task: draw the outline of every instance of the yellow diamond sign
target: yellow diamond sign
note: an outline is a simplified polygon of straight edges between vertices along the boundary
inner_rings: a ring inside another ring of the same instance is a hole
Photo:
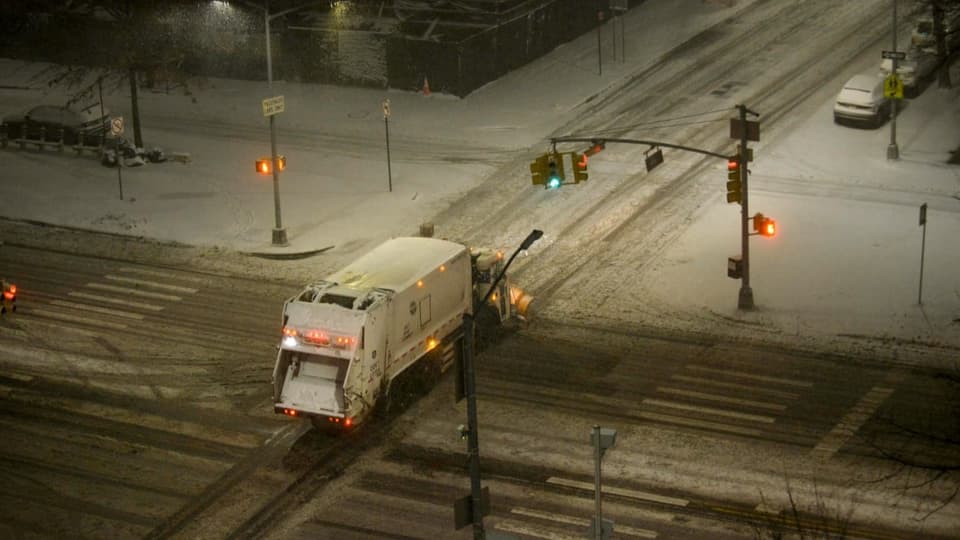
[[[896,73],[892,73],[886,77],[884,81],[884,95],[886,98],[899,99],[903,99],[904,95],[904,87],[902,79]]]

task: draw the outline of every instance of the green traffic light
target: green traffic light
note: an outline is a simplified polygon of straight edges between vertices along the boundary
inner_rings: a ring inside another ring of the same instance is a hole
[[[551,176],[548,180],[546,184],[546,189],[554,189],[558,188],[561,184],[561,179],[557,176]]]

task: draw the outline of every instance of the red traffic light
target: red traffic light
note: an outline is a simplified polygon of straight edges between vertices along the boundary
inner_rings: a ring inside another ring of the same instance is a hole
[[[594,142],[590,148],[584,151],[584,155],[594,155],[602,151],[605,147],[605,142]]]

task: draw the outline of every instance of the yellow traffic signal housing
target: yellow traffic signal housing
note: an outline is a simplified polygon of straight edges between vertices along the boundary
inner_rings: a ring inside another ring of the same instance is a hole
[[[545,186],[546,189],[555,189],[561,186],[565,180],[565,170],[563,166],[562,154],[555,152],[546,156],[548,157],[547,176]]]
[[[0,300],[0,314],[8,312],[12,312],[16,311],[16,301],[17,289],[15,284],[8,282],[4,280],[0,280],[0,291],[2,291],[2,300]]]
[[[742,185],[741,178],[740,155],[728,157],[728,180],[726,184],[727,193],[726,197],[727,203],[736,203],[740,204],[742,200]]]
[[[740,156],[731,156],[727,161],[727,202],[740,204],[743,199],[742,184],[740,180]]]
[[[272,173],[272,168],[271,164],[272,160],[270,157],[263,157],[256,160],[255,165],[255,170],[260,174],[266,175]],[[278,170],[281,171],[285,170],[286,159],[283,155],[277,155],[278,166]]]
[[[588,180],[588,172],[587,167],[588,161],[588,157],[586,153],[571,152],[571,160],[575,183]]]
[[[550,172],[549,168],[550,158],[550,154],[545,154],[540,156],[530,163],[530,167],[532,184],[537,185],[546,185]]]

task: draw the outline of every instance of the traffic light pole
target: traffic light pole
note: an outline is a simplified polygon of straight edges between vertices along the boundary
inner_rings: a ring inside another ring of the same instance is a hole
[[[741,125],[740,151],[738,153],[739,164],[741,179],[741,218],[742,252],[742,269],[741,286],[738,299],[738,309],[754,309],[754,303],[753,293],[750,286],[749,241],[748,179],[748,162],[749,152],[747,146],[747,116],[748,110],[745,105],[738,105]]]

